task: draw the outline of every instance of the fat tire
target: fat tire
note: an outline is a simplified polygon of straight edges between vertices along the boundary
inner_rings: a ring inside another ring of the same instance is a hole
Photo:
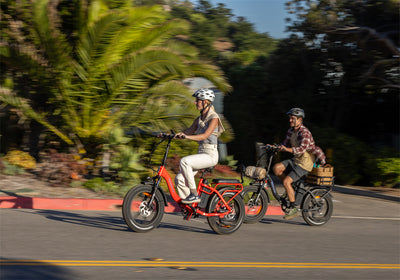
[[[150,196],[152,192],[153,187],[148,185],[138,185],[129,190],[125,196],[123,200],[122,211],[123,219],[130,229],[136,232],[146,232],[150,231],[158,226],[163,216],[164,212],[164,199],[162,195],[159,191],[156,192],[153,203],[153,209],[148,209],[144,208],[146,203],[150,200]],[[138,207],[140,206],[143,208],[142,210]]]
[[[267,211],[268,207],[268,198],[264,190],[261,191],[259,198],[256,204],[253,202],[256,196],[259,188],[258,186],[246,186],[242,192],[242,197],[246,208],[245,211],[244,223],[252,224],[260,221],[265,215]]]
[[[239,193],[230,203],[230,207],[234,207],[235,213],[226,215],[222,218],[216,216],[212,217],[207,217],[208,223],[214,232],[218,234],[230,234],[238,230],[243,222],[245,214],[245,207],[242,198]],[[221,206],[221,201],[218,195],[214,194],[210,199],[207,208],[207,213],[212,213],[223,210],[220,206]],[[231,192],[226,192],[222,195],[225,200],[229,200],[236,194]],[[221,193],[228,189],[225,188],[218,191]]]
[[[305,197],[302,204],[302,216],[306,223],[312,226],[321,226],[327,223],[332,216],[333,208],[333,203],[332,198],[330,194],[323,196],[327,192],[322,189],[315,189],[311,191],[312,195],[309,192]],[[316,197],[320,196],[320,198],[316,198],[317,200],[316,202],[313,196]]]

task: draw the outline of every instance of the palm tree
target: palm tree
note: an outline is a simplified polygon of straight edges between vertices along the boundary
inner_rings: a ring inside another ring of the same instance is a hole
[[[14,78],[14,88],[7,88],[6,83],[2,82],[0,92],[0,101],[17,108],[27,117],[31,118],[45,126],[68,144],[76,146],[83,145],[87,152],[99,144],[103,144],[112,128],[119,127],[135,127],[148,130],[160,129],[173,126],[180,126],[188,118],[192,118],[194,113],[188,105],[191,100],[188,88],[181,82],[184,78],[196,76],[208,78],[223,92],[229,91],[229,87],[218,68],[200,61],[196,50],[177,36],[189,31],[189,25],[181,20],[168,20],[161,6],[145,7],[130,7],[129,2],[117,9],[109,9],[103,0],[77,0],[72,11],[78,24],[69,37],[64,33],[57,5],[59,1],[39,0],[30,2],[25,8],[10,4],[4,12],[5,16],[2,23],[5,32],[0,45],[0,53],[2,62],[6,67],[8,77]],[[23,77],[32,94],[26,95],[21,89],[21,80],[17,77]],[[35,102],[36,98],[45,94],[46,107],[41,103]]]

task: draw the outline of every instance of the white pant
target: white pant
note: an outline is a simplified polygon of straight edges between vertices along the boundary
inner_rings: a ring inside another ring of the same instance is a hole
[[[205,144],[200,145],[198,150],[198,154],[188,156],[184,157],[180,160],[180,170],[175,179],[175,184],[177,188],[179,196],[183,199],[187,197],[191,192],[196,194],[196,188],[197,188],[194,177],[197,174],[198,170],[207,168],[215,166],[218,162],[218,154],[217,145]]]

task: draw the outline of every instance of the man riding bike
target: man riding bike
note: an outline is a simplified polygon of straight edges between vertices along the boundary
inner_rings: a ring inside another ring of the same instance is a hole
[[[316,146],[312,135],[309,129],[304,126],[303,123],[305,116],[304,110],[300,108],[292,108],[287,113],[289,120],[290,127],[283,143],[279,145],[279,150],[288,152],[293,154],[292,158],[281,162],[274,165],[273,170],[274,174],[283,182],[290,204],[283,219],[290,219],[298,215],[298,212],[295,203],[295,195],[292,183],[309,173],[312,169],[315,161],[318,159],[323,166],[325,163],[325,155],[321,149]]]

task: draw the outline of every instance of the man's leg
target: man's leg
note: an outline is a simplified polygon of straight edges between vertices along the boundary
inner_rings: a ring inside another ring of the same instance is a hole
[[[298,215],[298,211],[295,204],[295,193],[293,188],[292,186],[293,180],[289,175],[284,178],[283,182],[290,204],[288,209],[286,209],[284,219],[290,219],[295,217]]]
[[[282,163],[278,163],[273,166],[273,171],[276,176],[283,182],[283,181],[286,176],[284,173],[286,168],[284,164]]]
[[[290,204],[285,216],[284,215],[284,219],[289,219],[294,217],[298,215],[297,209],[295,206],[295,195],[294,190],[292,186],[292,184],[294,181],[293,177],[297,178],[295,172],[294,172],[292,163],[289,161],[284,161],[282,162],[274,165],[273,170],[274,174],[281,180],[286,191]]]
[[[293,180],[290,176],[286,176],[283,180],[283,184],[285,189],[288,196],[289,202],[294,204],[295,200],[295,195],[294,190],[292,186]]]

